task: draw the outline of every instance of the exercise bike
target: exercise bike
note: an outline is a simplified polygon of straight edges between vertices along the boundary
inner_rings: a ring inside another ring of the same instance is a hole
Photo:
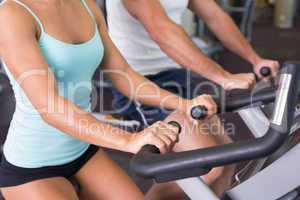
[[[234,96],[228,99],[222,110],[219,106],[219,112],[238,112],[241,117],[252,132],[255,138],[251,140],[238,142],[226,145],[190,151],[175,153],[170,153],[161,155],[156,147],[149,145],[144,146],[132,159],[130,165],[131,171],[137,175],[147,179],[153,179],[159,183],[175,181],[182,189],[191,200],[220,200],[203,181],[198,177],[209,173],[212,168],[233,164],[245,161],[257,161],[258,165],[252,174],[244,181],[226,192],[222,200],[300,200],[300,173],[297,172],[300,168],[300,144],[294,146],[290,148],[284,148],[286,143],[300,126],[300,110],[298,106],[300,85],[300,63],[290,62],[284,64],[280,74],[278,87],[269,87],[250,95]],[[196,119],[201,119],[205,117],[207,112],[206,107],[198,106],[192,109],[191,115]],[[263,109],[263,105],[268,105],[274,103],[271,116],[272,117],[268,117],[268,113]],[[281,149],[281,154],[265,167],[268,158]],[[267,69],[263,69],[262,73],[269,73]],[[173,122],[173,125],[181,126]]]

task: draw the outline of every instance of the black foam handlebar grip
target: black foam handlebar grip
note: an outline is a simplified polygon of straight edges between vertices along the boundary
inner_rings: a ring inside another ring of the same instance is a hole
[[[146,144],[148,145],[143,146],[141,150],[140,151],[153,153],[154,154],[160,154],[160,152],[159,148],[155,147],[157,146]]]
[[[263,67],[260,69],[260,73],[263,77],[267,77],[271,75],[271,69],[268,67]]]
[[[204,106],[196,106],[192,108],[191,113],[192,118],[196,120],[202,120],[206,118],[208,114],[208,109]]]
[[[181,125],[177,122],[175,121],[171,121],[167,123],[169,124],[177,128],[178,128],[178,133],[181,133],[182,129]]]

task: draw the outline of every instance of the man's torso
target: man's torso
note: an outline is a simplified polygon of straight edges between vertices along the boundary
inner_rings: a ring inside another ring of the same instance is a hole
[[[132,67],[138,72],[144,75],[156,74],[163,71],[176,68],[180,68],[180,66],[167,56],[151,38],[149,34],[145,29],[142,23],[130,15],[124,6],[121,0],[109,0],[107,3],[107,17],[110,35],[115,44]],[[188,0],[160,0],[161,4],[172,21],[180,25],[181,23],[182,16],[187,8],[188,4]]]

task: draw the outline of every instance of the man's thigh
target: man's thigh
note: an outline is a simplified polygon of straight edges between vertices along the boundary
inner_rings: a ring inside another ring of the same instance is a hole
[[[180,135],[179,136],[179,140],[177,144],[175,145],[173,150],[177,152],[192,150],[203,148],[210,147],[222,144],[223,142],[224,141],[220,140],[212,134],[207,130],[206,131],[207,126],[209,126],[208,122],[203,122],[204,125],[205,123],[205,129],[201,128],[202,124],[196,125],[191,122],[184,114],[176,112],[175,112],[171,114],[164,120],[167,122],[173,121],[177,121],[182,127],[182,131]]]

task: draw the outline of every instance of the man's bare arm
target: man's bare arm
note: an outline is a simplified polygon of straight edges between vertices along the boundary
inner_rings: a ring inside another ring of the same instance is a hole
[[[259,56],[251,46],[247,40],[240,31],[239,29],[229,15],[224,11],[222,9],[214,0],[208,0],[204,1],[200,0],[190,0],[189,4],[189,8],[197,14],[202,20],[206,22],[208,26],[217,37],[224,45],[226,47],[230,50],[243,58],[253,65],[255,71],[260,77],[259,70],[262,66],[269,66],[272,70],[274,77],[278,70],[278,66],[279,66],[278,62],[273,61],[264,59]]]
[[[150,35],[150,36],[160,47],[166,54],[178,63],[186,68],[198,73],[208,79],[217,83],[221,85],[228,79],[229,73],[224,70],[219,65],[202,53],[200,49],[196,46],[185,32],[182,27],[177,24],[170,19],[165,12],[165,11],[161,4],[158,0],[123,0],[123,2],[130,14],[141,22]]]

